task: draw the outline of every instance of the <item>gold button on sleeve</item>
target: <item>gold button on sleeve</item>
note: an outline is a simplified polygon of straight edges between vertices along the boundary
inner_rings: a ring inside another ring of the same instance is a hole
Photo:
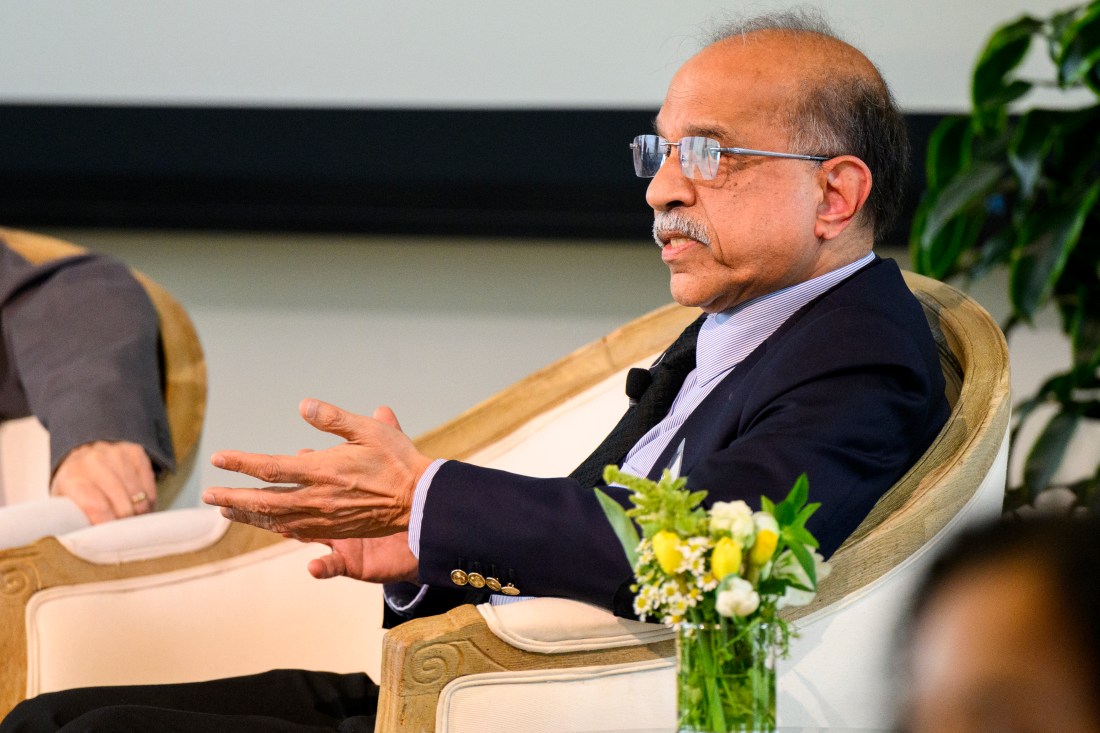
[[[520,595],[520,590],[510,583],[502,587],[501,591],[503,594],[511,596],[516,596]]]
[[[453,569],[450,574],[450,578],[455,585],[462,586],[466,585],[468,582],[468,576],[462,569]]]
[[[472,572],[467,576],[469,585],[475,588],[481,588],[485,586],[486,582],[484,577],[480,574],[476,572]]]
[[[502,586],[500,582],[497,578],[493,577],[485,577],[485,583],[486,587],[495,592],[499,592],[502,590]]]

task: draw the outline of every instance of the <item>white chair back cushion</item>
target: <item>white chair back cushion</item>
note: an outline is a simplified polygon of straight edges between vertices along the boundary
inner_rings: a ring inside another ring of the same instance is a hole
[[[629,406],[625,391],[626,368],[588,389],[539,415],[501,439],[467,457],[466,461],[477,465],[539,477],[565,476],[583,461],[613,428]],[[659,356],[658,351],[632,366],[647,367]]]
[[[992,520],[1001,514],[1006,480],[1008,441],[1007,434],[990,470],[967,503],[934,538],[892,570],[869,585],[818,612],[798,620],[795,625],[800,635],[792,644],[790,658],[778,662],[777,721],[784,726],[828,726],[889,729],[894,723],[899,680],[896,674],[899,636],[913,592],[946,541],[975,523]]]

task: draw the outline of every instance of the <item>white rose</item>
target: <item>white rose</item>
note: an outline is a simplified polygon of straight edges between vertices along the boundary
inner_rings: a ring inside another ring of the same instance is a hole
[[[753,538],[755,529],[752,509],[743,501],[739,500],[732,502],[715,502],[710,509],[711,523],[711,529],[729,532],[732,538],[741,545],[747,545]]]
[[[788,579],[807,587],[811,586],[808,576],[791,551],[787,550],[783,552],[775,562],[772,573],[773,578]],[[792,587],[787,587],[784,593],[777,602],[777,610],[790,606],[804,606],[812,600],[816,593],[812,591],[805,591]],[[831,567],[818,552],[812,551],[816,577],[819,584],[831,571]]]
[[[759,511],[752,514],[755,531],[767,530],[779,535],[779,529],[777,521],[773,515],[767,512]]]
[[[727,617],[746,616],[756,611],[760,603],[760,597],[750,582],[742,578],[734,577],[728,581],[726,588],[718,593],[716,599],[716,609],[720,615]]]

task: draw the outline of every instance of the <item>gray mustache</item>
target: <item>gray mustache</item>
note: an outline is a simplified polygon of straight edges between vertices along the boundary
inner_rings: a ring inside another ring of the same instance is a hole
[[[705,227],[692,219],[677,213],[659,212],[655,215],[652,232],[655,243],[660,247],[665,246],[661,239],[662,235],[668,235],[674,233],[678,233],[706,245],[710,244]]]

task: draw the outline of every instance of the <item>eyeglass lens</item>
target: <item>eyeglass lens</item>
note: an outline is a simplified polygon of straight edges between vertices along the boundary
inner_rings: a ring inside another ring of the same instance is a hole
[[[671,152],[671,148],[677,147],[683,175],[689,178],[709,180],[716,176],[720,157],[720,143],[707,137],[691,136],[682,138],[678,143],[672,143],[657,135],[640,135],[635,138],[632,145],[635,171],[639,177],[654,177]]]

